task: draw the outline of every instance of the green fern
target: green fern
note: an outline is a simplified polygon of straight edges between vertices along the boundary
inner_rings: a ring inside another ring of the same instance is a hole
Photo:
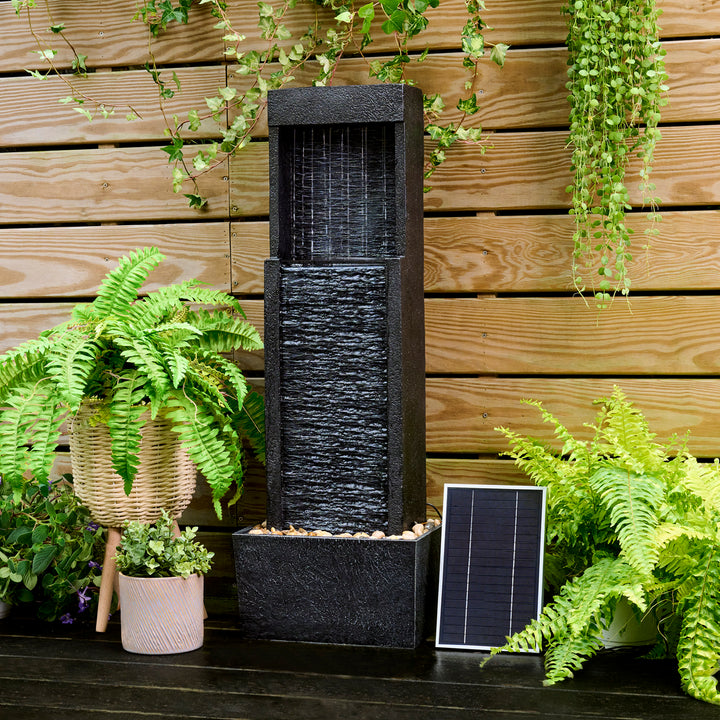
[[[656,531],[659,521],[658,512],[664,497],[664,487],[662,481],[652,475],[637,475],[628,470],[615,467],[603,467],[594,472],[589,479],[590,485],[604,503],[610,515],[611,522],[616,532],[624,555],[628,561],[639,573],[646,575],[652,572],[661,550],[656,541]]]
[[[555,436],[562,440],[562,452],[556,452],[537,441],[502,429],[511,444],[510,456],[537,483],[548,487],[546,542],[546,568],[564,582],[539,617],[493,652],[528,650],[544,644],[547,682],[552,683],[572,675],[601,645],[602,632],[610,620],[617,601],[624,596],[639,612],[651,607],[659,617],[658,641],[654,654],[675,653],[684,689],[696,698],[720,704],[720,693],[713,675],[720,660],[720,463],[700,463],[688,452],[685,440],[659,443],[641,412],[633,406],[618,387],[609,398],[601,399],[590,442],[579,442],[537,402],[544,420],[555,425]]]
[[[131,252],[128,257],[124,257],[119,260],[118,266],[105,277],[98,290],[97,297],[91,305],[92,315],[97,318],[105,318],[116,315],[128,314],[131,303],[135,301],[142,286],[146,282],[149,272],[166,258],[157,248],[143,248]]]
[[[244,439],[248,440],[256,455],[264,460],[263,400],[256,394],[250,394],[241,368],[222,355],[237,349],[254,350],[263,347],[258,331],[246,322],[238,301],[230,295],[189,280],[138,296],[150,272],[164,257],[156,248],[141,248],[124,257],[104,279],[93,302],[76,304],[70,320],[43,332],[38,339],[23,344],[0,357],[0,413],[0,472],[9,484],[18,486],[24,473],[30,471],[43,478],[49,471],[62,417],[75,415],[83,402],[96,401],[103,409],[101,416],[110,428],[113,466],[124,481],[126,493],[130,491],[138,465],[138,453],[143,413],[149,407],[153,418],[167,408],[172,416],[175,430],[211,484],[215,506],[234,483],[240,494],[244,469]]]
[[[108,418],[107,422],[111,441],[111,455],[113,468],[123,480],[125,494],[130,494],[134,478],[139,466],[139,453],[141,438],[141,430],[145,422],[143,416],[147,408],[141,404],[145,396],[145,382],[139,371],[132,371],[123,377],[119,378],[110,401]]]
[[[720,658],[720,545],[707,545],[698,563],[699,569],[694,590],[683,601],[681,607],[682,625],[677,647],[677,658],[682,685],[686,692],[697,699],[720,705],[720,695],[714,675],[717,671]]]
[[[67,404],[71,410],[77,411],[86,392],[86,383],[93,369],[96,358],[101,349],[96,341],[83,332],[76,330],[69,330],[58,337],[56,342],[47,355],[47,368],[52,374],[55,385],[55,391],[59,396],[60,401]]]

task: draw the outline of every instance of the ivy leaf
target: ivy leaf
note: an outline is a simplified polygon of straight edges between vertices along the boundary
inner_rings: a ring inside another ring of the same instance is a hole
[[[506,54],[509,46],[503,43],[498,43],[491,49],[491,60],[496,63],[499,67],[503,67],[505,62]]]
[[[188,200],[188,206],[191,208],[195,207],[199,209],[203,208],[207,203],[207,199],[199,195],[195,194],[183,194]]]

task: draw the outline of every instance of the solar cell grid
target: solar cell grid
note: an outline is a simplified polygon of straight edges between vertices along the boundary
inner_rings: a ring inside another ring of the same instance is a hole
[[[504,643],[505,637],[521,629],[541,611],[542,560],[544,540],[545,489],[532,486],[476,486],[447,484],[445,488],[444,512],[436,646],[487,649]]]

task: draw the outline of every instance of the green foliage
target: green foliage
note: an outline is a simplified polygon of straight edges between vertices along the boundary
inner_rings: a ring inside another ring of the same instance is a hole
[[[115,557],[118,569],[125,575],[135,577],[162,577],[181,576],[186,578],[193,573],[205,574],[209,571],[214,553],[210,552],[201,544],[195,541],[197,528],[186,527],[177,538],[174,533],[174,522],[167,512],[164,511],[155,524],[145,524],[135,521],[128,522],[124,526],[122,538]]]
[[[137,471],[143,411],[149,406],[153,418],[162,413],[170,418],[189,454],[211,486],[216,509],[220,515],[220,499],[235,483],[238,493],[242,486],[245,435],[255,454],[264,461],[264,406],[261,397],[250,390],[240,369],[222,355],[236,349],[253,350],[263,347],[257,330],[239,316],[243,312],[233,296],[187,281],[139,295],[149,273],[165,258],[156,248],[143,248],[130,253],[104,279],[93,302],[75,306],[71,320],[42,333],[40,338],[0,356],[0,395],[5,406],[0,412],[0,473],[9,487],[17,491],[23,487],[23,475],[30,469],[41,482],[47,482],[62,422],[76,413],[84,401],[98,400],[98,417],[108,425],[111,439],[113,467],[124,480],[128,495]]]
[[[624,597],[640,616],[651,610],[659,620],[658,645],[653,654],[676,655],[682,685],[691,696],[720,705],[720,695],[713,675],[720,659],[720,463],[699,463],[681,443],[658,443],[642,413],[630,403],[618,387],[610,397],[596,401],[600,406],[589,440],[578,440],[538,402],[529,402],[541,411],[545,422],[552,424],[562,449],[558,452],[540,442],[500,428],[512,445],[508,453],[536,484],[548,487],[546,526],[546,584],[552,598],[536,621],[509,638],[506,645],[493,651],[525,651],[545,647],[546,681],[549,685],[570,676],[603,646],[603,631],[609,627],[617,602]]]
[[[570,136],[574,182],[567,190],[572,193],[572,213],[575,219],[574,284],[581,293],[589,286],[595,294],[599,306],[604,307],[615,292],[628,293],[631,286],[626,267],[632,259],[630,248],[632,231],[625,224],[625,212],[632,209],[625,181],[626,168],[635,155],[641,160],[641,189],[645,203],[651,208],[650,219],[660,219],[655,210],[659,201],[653,196],[654,186],[649,181],[655,145],[659,137],[660,108],[665,104],[666,76],[663,58],[665,53],[659,41],[658,11],[655,0],[571,0],[565,8],[568,26],[567,44],[569,52],[568,85],[570,108]],[[597,272],[600,281],[592,279]]]
[[[176,73],[157,68],[150,41],[150,58],[145,67],[157,88],[159,106],[167,120],[168,144],[163,148],[173,169],[173,190],[180,193],[190,184],[191,192],[183,192],[190,206],[201,210],[206,204],[197,180],[248,145],[265,108],[268,91],[294,83],[298,72],[310,73],[312,85],[332,85],[339,61],[348,53],[368,53],[379,23],[381,32],[394,38],[395,51],[368,62],[369,77],[379,82],[412,83],[407,74],[413,65],[424,62],[428,52],[411,51],[409,42],[423,33],[429,23],[428,11],[439,6],[440,0],[375,0],[363,4],[336,0],[305,0],[325,12],[329,20],[321,21],[322,14],[316,14],[315,22],[301,35],[294,35],[287,27],[299,1],[258,2],[257,26],[266,45],[260,48],[248,48],[241,28],[234,27],[225,0],[200,0],[210,11],[214,30],[222,30],[228,69],[228,85],[219,88],[217,95],[205,99],[206,107],[188,109],[186,118],[164,112],[166,102],[182,90]],[[467,16],[459,37],[462,66],[467,69],[466,96],[455,104],[461,120],[449,123],[441,117],[446,104],[438,96],[426,97],[425,108],[428,131],[435,144],[424,171],[427,179],[446,158],[446,150],[457,142],[485,146],[479,125],[468,121],[480,110],[475,89],[479,63],[486,57],[501,67],[504,63],[508,45],[486,43],[481,13],[485,8],[483,0],[465,0]],[[71,93],[60,101],[78,104],[75,109],[90,120],[115,114],[116,106],[88,95],[54,63],[55,51],[33,30],[33,21],[50,25],[51,31],[68,44],[74,57],[73,68],[82,75],[88,61],[67,40],[66,29],[54,24],[47,8],[36,7],[36,0],[12,0],[17,13],[24,14],[48,68],[68,85]],[[194,10],[192,0],[141,0],[135,16],[147,25],[151,42],[175,23],[185,24]],[[212,122],[218,141],[193,140],[193,134]],[[129,105],[125,107],[129,119],[137,118],[139,114]],[[236,88],[235,78],[242,76],[244,91]]]
[[[89,514],[74,495],[69,477],[52,484],[25,482],[16,494],[4,482],[0,487],[0,599],[11,605],[32,604],[41,619],[72,622],[95,602],[104,543],[103,531],[91,522]]]

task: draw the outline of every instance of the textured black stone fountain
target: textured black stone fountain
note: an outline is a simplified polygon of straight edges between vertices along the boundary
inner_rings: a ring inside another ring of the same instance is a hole
[[[381,530],[394,536],[425,518],[425,441],[422,182],[423,149],[422,94],[417,88],[399,85],[280,90],[270,94],[268,110],[270,141],[270,257],[265,266],[265,324],[268,527],[319,529],[334,533]],[[234,534],[240,624],[251,637],[410,647],[420,642],[434,613],[425,603],[433,595],[440,534],[434,530],[413,541],[250,535],[247,529]]]

